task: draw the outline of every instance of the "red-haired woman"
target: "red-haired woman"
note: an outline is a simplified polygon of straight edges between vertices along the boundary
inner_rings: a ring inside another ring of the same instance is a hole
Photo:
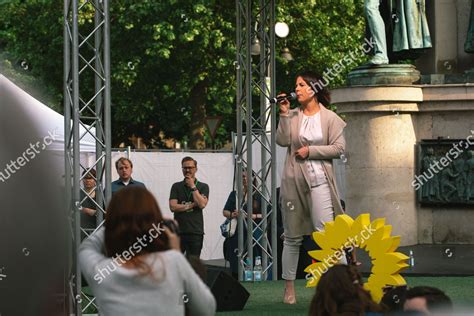
[[[102,315],[185,315],[185,306],[191,315],[215,315],[216,301],[209,289],[194,271],[180,251],[179,237],[163,224],[163,219],[159,206],[151,193],[143,187],[127,187],[114,194],[107,210],[105,226],[92,235],[81,244],[79,251],[79,262],[84,275],[95,295],[99,311]]]

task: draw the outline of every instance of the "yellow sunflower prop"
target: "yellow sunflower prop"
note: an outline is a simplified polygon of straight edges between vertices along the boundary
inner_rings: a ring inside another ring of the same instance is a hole
[[[326,272],[328,268],[338,263],[340,259],[344,256],[344,249],[358,248],[365,249],[368,253],[372,261],[372,269],[367,283],[364,284],[364,288],[370,292],[372,297],[375,302],[380,302],[383,295],[383,288],[387,286],[394,286],[405,285],[406,281],[399,273],[409,265],[406,262],[408,258],[406,255],[395,251],[400,243],[400,236],[390,236],[392,228],[391,225],[385,225],[385,218],[376,219],[372,223],[370,220],[370,214],[361,214],[354,220],[346,214],[335,217],[335,221],[325,223],[325,230],[321,232],[313,232],[312,236],[315,242],[320,246],[321,250],[308,251],[310,256],[318,261],[308,266],[305,270],[308,274],[306,287],[312,287],[316,286],[322,274]]]

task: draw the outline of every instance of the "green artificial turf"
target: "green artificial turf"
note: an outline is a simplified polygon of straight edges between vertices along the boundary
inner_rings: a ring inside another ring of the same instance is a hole
[[[270,281],[258,283],[243,283],[244,287],[250,292],[250,296],[243,311],[229,312],[219,312],[218,315],[273,315],[307,315],[309,306],[311,299],[315,292],[315,288],[305,288],[305,280],[296,280],[297,301],[297,305],[287,305],[282,303],[284,286],[284,281]],[[474,277],[405,277],[409,287],[424,285],[436,287],[441,289],[447,293],[453,301],[457,308],[463,307],[463,310],[474,310]]]
[[[272,281],[253,283],[242,283],[245,288],[250,292],[250,296],[245,306],[243,311],[227,312],[222,312],[216,313],[220,316],[229,315],[257,315],[261,316],[266,315],[270,315],[274,316],[281,315],[307,315],[310,302],[315,292],[315,288],[305,288],[305,280],[296,280],[297,301],[297,305],[291,305],[283,304],[284,281]],[[452,299],[456,309],[470,312],[474,311],[474,277],[405,277],[409,287],[425,285],[440,288]],[[96,313],[96,309],[91,306],[84,313]],[[83,300],[83,307],[89,302],[84,295]],[[89,292],[89,300],[92,296]]]

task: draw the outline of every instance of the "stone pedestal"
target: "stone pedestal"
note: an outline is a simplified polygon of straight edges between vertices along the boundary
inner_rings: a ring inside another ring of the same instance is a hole
[[[348,86],[359,85],[375,85],[398,84],[405,84],[409,85],[420,80],[420,73],[412,64],[390,64],[386,65],[366,65],[358,67],[351,71],[348,75]]]
[[[402,236],[402,246],[420,243],[474,243],[474,230],[470,227],[474,221],[474,210],[451,207],[442,209],[431,207],[422,207],[416,203],[415,188],[411,185],[415,175],[416,165],[415,151],[417,142],[423,139],[434,139],[440,137],[466,139],[474,128],[474,85],[423,85],[359,86],[343,88],[333,90],[332,98],[339,114],[344,116],[347,122],[345,133],[347,145],[346,180],[346,204],[349,215],[356,216],[361,213],[369,212],[372,218],[385,217],[388,223],[393,226],[392,234]]]

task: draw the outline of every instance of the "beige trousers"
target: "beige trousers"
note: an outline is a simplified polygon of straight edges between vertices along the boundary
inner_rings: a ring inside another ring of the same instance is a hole
[[[315,231],[320,231],[324,230],[324,223],[330,221],[334,221],[334,214],[330,191],[330,189],[327,181],[315,187],[311,188],[312,209],[311,210],[311,220]],[[300,247],[304,236],[300,236],[291,238],[285,236],[283,245],[282,262],[282,277],[286,280],[295,280],[297,270]],[[342,261],[346,261],[344,257]]]

